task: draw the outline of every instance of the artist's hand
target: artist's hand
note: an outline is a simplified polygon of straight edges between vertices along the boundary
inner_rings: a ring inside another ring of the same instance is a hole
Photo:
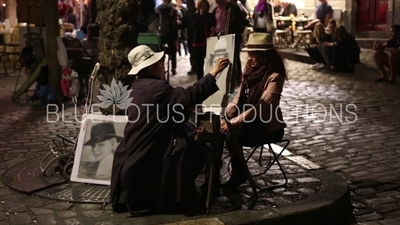
[[[311,43],[310,48],[316,48],[318,46],[316,44],[312,44]]]
[[[219,58],[212,69],[211,68],[210,74],[215,77],[216,76],[224,70],[229,64],[230,63],[228,58],[220,58],[220,60]]]
[[[222,119],[220,127],[220,131],[222,134],[226,134],[229,130],[228,126],[227,125],[227,121],[226,123],[225,119]]]

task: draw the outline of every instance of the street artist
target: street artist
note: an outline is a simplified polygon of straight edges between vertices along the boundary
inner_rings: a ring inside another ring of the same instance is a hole
[[[155,213],[167,213],[172,209],[181,210],[185,209],[190,211],[192,207],[204,207],[197,195],[194,182],[204,166],[209,152],[206,144],[199,144],[194,141],[186,140],[186,133],[183,125],[194,106],[201,103],[219,89],[216,83],[215,76],[224,70],[229,64],[229,59],[219,59],[212,71],[191,86],[186,88],[179,87],[173,88],[164,78],[164,52],[155,53],[149,47],[142,45],[136,47],[129,53],[128,58],[132,68],[128,75],[136,77],[131,86],[132,91],[130,95],[133,99],[128,110],[129,121],[126,126],[124,136],[116,150],[113,163],[111,182],[111,203],[115,212],[130,212],[138,216],[137,211]]]

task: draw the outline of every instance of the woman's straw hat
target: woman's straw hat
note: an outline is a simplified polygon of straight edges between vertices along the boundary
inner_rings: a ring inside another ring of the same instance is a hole
[[[265,33],[253,33],[249,35],[249,38],[246,47],[241,50],[244,51],[266,51],[271,50],[276,48],[273,43],[273,37],[271,34]]]

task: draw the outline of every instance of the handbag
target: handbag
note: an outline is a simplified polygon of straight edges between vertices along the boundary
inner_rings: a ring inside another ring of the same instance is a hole
[[[268,33],[274,33],[276,30],[276,28],[273,20],[271,21],[267,19],[266,25],[266,29]]]
[[[276,30],[276,26],[274,20],[274,14],[273,7],[270,5],[269,4],[270,9],[269,11],[271,15],[269,16],[267,16],[266,25],[266,29],[268,33],[274,33]]]

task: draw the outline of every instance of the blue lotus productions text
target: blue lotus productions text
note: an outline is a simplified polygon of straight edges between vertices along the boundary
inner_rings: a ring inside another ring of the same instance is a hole
[[[356,115],[357,108],[355,104],[333,104],[327,105],[319,104],[307,105],[309,104],[286,106],[279,108],[258,105],[257,107],[245,103],[242,107],[235,105],[229,105],[225,108],[234,107],[236,112],[243,112],[247,110],[254,110],[251,114],[250,118],[244,118],[243,123],[250,123],[256,120],[260,120],[264,123],[268,123],[274,118],[280,120],[278,108],[282,111],[284,116],[282,122],[290,122],[294,121],[298,122],[321,123],[334,123],[338,122],[342,124],[348,124],[355,123],[359,117]],[[178,123],[185,121],[185,112],[187,113],[189,109],[185,110],[183,104],[175,104],[165,108],[167,110],[161,110],[158,104],[144,104],[141,106],[134,104],[130,104],[124,109],[118,109],[116,106],[112,107],[113,111],[109,117],[115,117],[115,121],[118,122],[121,120],[121,116],[113,116],[117,111],[119,115],[126,115],[126,122],[133,123],[145,117],[147,121],[156,119],[161,123],[166,123],[172,121]],[[72,111],[71,109],[65,110],[64,106],[60,108],[56,105],[48,105],[46,113],[48,123],[64,122],[65,123],[80,123],[84,119],[91,119],[90,116],[101,114],[101,109],[99,104],[92,104],[89,115],[85,115],[76,108]],[[204,111],[223,112],[220,114],[224,118],[229,118],[223,107],[217,104],[207,106],[199,104],[190,109],[196,119],[198,115],[204,115]],[[128,112],[132,115],[138,115],[133,118],[128,116]],[[149,115],[152,110],[155,114]],[[153,106],[155,110],[151,109]]]

